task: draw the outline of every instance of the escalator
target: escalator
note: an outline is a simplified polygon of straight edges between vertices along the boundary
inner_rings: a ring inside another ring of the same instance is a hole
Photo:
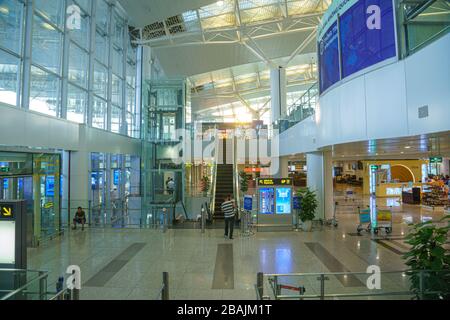
[[[233,173],[233,164],[217,164],[217,171],[215,196],[214,217],[216,218],[223,219],[224,216],[221,210],[221,205],[224,201],[225,197],[229,195],[233,195],[234,188],[233,187],[234,176]]]

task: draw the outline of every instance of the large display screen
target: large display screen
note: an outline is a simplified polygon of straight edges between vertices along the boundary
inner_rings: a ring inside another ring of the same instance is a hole
[[[339,26],[342,58],[342,69],[343,77],[346,77],[363,69],[382,61],[395,56],[396,51],[394,21],[393,16],[392,0],[359,0],[340,16],[340,22]]]
[[[259,213],[262,214],[273,214],[274,212],[274,189],[272,188],[260,188],[259,191],[260,204],[259,209]]]
[[[318,45],[319,57],[319,67],[320,73],[319,77],[320,81],[320,92],[324,91],[329,87],[340,80],[339,59],[339,53],[338,34],[337,21],[331,25],[331,26],[324,34]]]
[[[15,264],[15,221],[0,221],[0,264]]]
[[[55,183],[54,176],[47,176],[46,179],[46,184],[45,193],[46,197],[53,197],[54,195],[54,191]]]
[[[291,188],[277,188],[276,191],[276,214],[291,214],[291,202],[292,204],[291,197]]]

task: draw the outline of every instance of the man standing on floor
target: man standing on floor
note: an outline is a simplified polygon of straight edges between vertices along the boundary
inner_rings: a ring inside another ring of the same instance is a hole
[[[225,238],[230,237],[228,238],[233,239],[234,222],[235,212],[235,206],[234,201],[233,201],[231,196],[230,195],[225,198],[225,201],[221,204],[221,209],[224,215],[225,219]]]

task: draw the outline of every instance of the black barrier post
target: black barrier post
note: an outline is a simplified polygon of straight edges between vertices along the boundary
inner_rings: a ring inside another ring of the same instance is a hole
[[[262,272],[258,272],[257,275],[257,288],[259,296],[259,299],[263,299],[264,290],[263,283],[264,276]]]
[[[162,300],[169,300],[169,276],[168,272],[163,272],[163,285],[162,296]]]

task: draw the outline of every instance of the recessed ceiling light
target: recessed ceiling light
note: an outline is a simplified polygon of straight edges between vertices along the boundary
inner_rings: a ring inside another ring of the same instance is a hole
[[[410,146],[405,146],[405,149],[410,149],[412,147]]]
[[[224,1],[220,0],[218,1],[217,2],[217,6],[222,7],[224,5]]]

